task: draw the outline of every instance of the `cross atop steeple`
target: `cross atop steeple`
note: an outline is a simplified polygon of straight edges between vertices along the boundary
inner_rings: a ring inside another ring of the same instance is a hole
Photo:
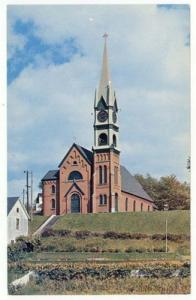
[[[104,39],[105,37],[105,42],[108,37],[108,34],[106,32],[103,36]]]

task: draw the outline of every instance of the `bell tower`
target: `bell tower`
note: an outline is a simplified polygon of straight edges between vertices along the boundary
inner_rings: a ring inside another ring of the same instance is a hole
[[[107,48],[107,41],[108,35],[104,33],[104,49],[100,83],[98,88],[95,93],[94,108],[94,147],[93,145],[94,161],[93,186],[93,212],[114,212],[120,210],[121,184],[119,156],[120,158],[119,142],[118,109],[116,95],[111,82],[109,71]]]

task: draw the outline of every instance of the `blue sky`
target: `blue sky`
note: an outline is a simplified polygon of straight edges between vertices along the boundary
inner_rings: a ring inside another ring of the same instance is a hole
[[[25,181],[23,169],[33,170],[35,179],[35,194],[40,180],[49,169],[56,169],[62,158],[74,141],[91,150],[93,143],[93,109],[94,93],[99,81],[103,47],[102,35],[106,30],[109,34],[108,45],[111,77],[118,99],[120,127],[121,163],[126,165],[132,174],[139,173],[144,174],[149,173],[153,176],[157,177],[174,174],[181,180],[189,180],[189,175],[186,169],[186,161],[190,151],[190,86],[189,11],[189,6],[165,5],[91,6],[85,5],[67,6],[21,6],[8,6],[8,195],[21,195]]]

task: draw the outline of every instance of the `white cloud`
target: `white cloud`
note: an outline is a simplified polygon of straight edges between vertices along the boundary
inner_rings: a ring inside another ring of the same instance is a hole
[[[10,6],[8,11],[9,27],[8,41],[13,49],[25,46],[25,39],[20,41],[21,36],[14,35],[11,27],[17,18],[26,21],[32,20],[35,25],[35,33],[44,41],[48,43],[58,43],[69,37],[75,37],[78,47],[84,52],[84,56],[75,55],[69,63],[58,65],[48,64],[47,57],[35,56],[36,67],[28,66],[23,71],[11,84],[8,89],[8,117],[10,153],[11,157],[9,164],[13,172],[33,163],[40,172],[47,167],[55,168],[76,136],[78,143],[89,148],[93,142],[93,113],[94,90],[98,83],[100,71],[102,51],[102,43],[101,36],[106,30],[109,34],[109,49],[110,67],[114,86],[117,93],[119,106],[122,110],[120,114],[120,136],[122,152],[121,157],[130,170],[158,175],[172,171],[183,179],[187,177],[183,164],[189,151],[189,106],[189,54],[189,48],[184,46],[189,24],[187,13],[182,10],[161,10],[154,6],[131,5],[126,7],[120,6],[83,6],[73,6]],[[89,18],[94,18],[93,22],[89,22]],[[171,159],[171,155],[175,155],[176,159]]]

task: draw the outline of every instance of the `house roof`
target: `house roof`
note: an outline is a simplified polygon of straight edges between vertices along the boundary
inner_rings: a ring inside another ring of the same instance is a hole
[[[71,151],[73,147],[76,147],[81,154],[86,160],[89,164],[92,164],[93,160],[93,153],[89,150],[77,144],[73,143],[73,145],[71,146],[69,150],[61,161],[59,165],[57,166],[60,167],[64,161]]]
[[[8,197],[7,200],[7,216],[17,201],[18,199],[19,201],[19,197]]]
[[[44,177],[43,176],[42,181],[49,180],[57,180],[59,177],[59,170],[51,170],[49,171],[48,171]]]
[[[153,202],[152,198],[145,192],[141,184],[137,181],[135,177],[131,175],[127,169],[123,166],[121,166],[121,187],[122,191],[132,194],[147,200]]]
[[[30,218],[30,217],[25,207],[21,201],[20,201],[19,197],[7,197],[7,214],[8,216],[10,212],[14,206],[17,201],[19,201],[24,211],[28,218],[29,220]]]

